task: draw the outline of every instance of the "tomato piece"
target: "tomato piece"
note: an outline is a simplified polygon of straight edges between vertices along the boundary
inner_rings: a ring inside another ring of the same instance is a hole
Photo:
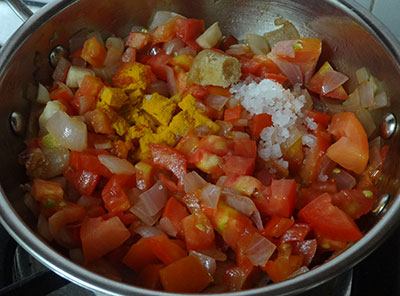
[[[123,159],[126,159],[130,150],[133,149],[133,145],[131,141],[127,141],[117,140],[113,142],[112,153],[116,156]]]
[[[224,172],[222,168],[223,164],[223,158],[218,156],[215,154],[209,152],[204,149],[199,148],[196,151],[189,159],[189,163],[192,163],[198,168],[204,172],[210,174],[214,177],[218,177],[224,174]]]
[[[82,170],[103,176],[109,179],[112,175],[108,168],[107,168],[100,162],[98,158],[98,154],[107,154],[108,152],[104,150],[88,149],[87,150],[80,152],[72,150],[70,154],[70,164],[74,169],[79,171]]]
[[[337,240],[329,238],[321,234],[317,231],[316,232],[314,228],[315,237],[316,237],[320,253],[322,251],[339,251],[346,247],[347,243],[346,241]]]
[[[332,203],[336,206],[342,210],[352,218],[357,219],[363,215],[370,212],[375,202],[375,196],[372,191],[368,190],[358,190],[352,189],[354,190],[343,190],[337,193],[332,195]]]
[[[186,217],[182,220],[182,224],[184,232],[186,247],[187,250],[193,250],[198,251],[206,249],[209,249],[214,246],[214,240],[215,236],[213,228],[209,219],[200,211],[198,211]]]
[[[97,108],[94,110],[89,112],[88,115],[90,122],[92,125],[95,132],[95,133],[106,134],[114,134],[114,130],[112,127],[112,123],[108,116],[106,114],[103,109],[99,108]]]
[[[233,35],[229,34],[229,35],[223,38],[220,44],[219,48],[224,51],[228,50],[232,45],[237,44],[238,44],[238,41]]]
[[[229,149],[228,144],[227,138],[221,136],[213,135],[209,135],[211,136],[207,136],[200,141],[200,146],[198,147],[204,149],[207,151],[211,153],[215,154],[219,156],[223,156],[227,154]]]
[[[87,263],[95,261],[99,259],[106,254],[122,245],[131,235],[128,229],[123,224],[117,216],[107,220],[103,220],[101,217],[97,218],[88,218],[87,216],[84,220],[80,230],[80,236],[82,243],[82,249]]]
[[[80,88],[76,91],[74,97],[85,96],[97,98],[98,95],[104,86],[104,84],[101,79],[101,78],[89,75],[85,75],[81,83],[81,84]]]
[[[232,155],[246,157],[251,158],[255,158],[257,155],[257,146],[256,141],[248,139],[233,139],[233,148]]]
[[[168,22],[162,25],[156,27],[152,33],[151,32],[152,40],[153,44],[161,43],[162,42],[167,42],[173,39],[176,35],[176,26],[177,20],[181,18],[182,17],[176,16],[168,21]]]
[[[71,167],[68,167],[66,171],[65,170],[64,175],[67,179],[82,195],[86,195],[88,196],[92,195],[100,179],[100,175],[90,172],[82,170],[75,170]]]
[[[190,94],[197,99],[202,99],[206,98],[209,94],[209,92],[207,88],[203,86],[197,85],[187,85],[185,89],[182,93],[182,98],[183,98],[189,94]]]
[[[316,253],[317,249],[317,242],[316,238],[311,240],[307,240],[295,242],[293,244],[293,250],[292,248],[293,255],[299,255],[303,256],[303,265],[305,266],[309,266],[313,259]]]
[[[228,174],[245,175],[252,175],[255,165],[255,158],[244,157],[231,155],[228,155],[223,157],[224,160],[223,169],[226,175]]]
[[[62,184],[58,182],[49,181],[36,178],[33,181],[33,182],[30,194],[38,201],[41,203],[46,201],[46,199],[50,198],[56,201],[63,201],[64,191],[62,187]]]
[[[62,207],[48,219],[49,225],[49,226],[51,233],[57,233],[60,229],[69,224],[82,222],[85,217],[85,209],[72,203],[68,202],[65,206]]]
[[[139,241],[132,245],[122,260],[122,262],[133,270],[138,272],[150,264],[154,264],[159,262],[158,258],[154,254],[148,243],[149,238],[141,238]]]
[[[179,18],[176,22],[176,36],[182,40],[186,42],[191,40],[195,40],[198,37],[203,33],[205,29],[205,25],[204,20],[197,19]]]
[[[302,138],[299,138],[298,140],[294,142],[291,146],[283,151],[283,156],[286,161],[288,161],[289,165],[289,170],[292,172],[296,173],[300,171],[302,164],[303,166],[304,154],[303,149]]]
[[[49,93],[50,99],[53,100],[58,100],[62,102],[67,102],[72,98],[70,92],[69,92],[65,89],[62,87],[57,87]]]
[[[334,70],[327,60],[321,67],[318,71],[310,80],[306,86],[309,90],[315,93],[321,94],[322,96],[322,88],[327,73]],[[328,93],[323,96],[343,100],[347,100],[348,96],[345,90],[344,90],[343,86],[339,86],[339,87]]]
[[[309,112],[308,110],[307,116],[313,119],[314,121],[315,122],[321,124],[325,127],[326,127],[330,124],[331,118],[331,117],[329,114],[314,110],[310,110]]]
[[[194,256],[187,256],[171,264],[160,270],[161,281],[165,291],[169,292],[182,293],[196,293],[200,292],[205,288],[213,281],[212,277],[208,274],[207,270],[198,259]],[[191,280],[183,280],[182,277],[183,276]]]
[[[274,261],[268,261],[266,265],[262,269],[267,272],[272,281],[276,283],[281,282],[289,278],[290,275],[301,267],[303,260],[303,256],[299,255],[291,255],[287,257],[285,256],[278,256]]]
[[[225,109],[224,116],[224,121],[228,122],[233,123],[241,118],[241,113],[242,107],[239,105],[236,106],[231,108]]]
[[[332,121],[329,130],[332,135],[338,140],[328,148],[327,155],[330,159],[341,165],[341,166],[358,174],[361,174],[365,169],[368,163],[369,155],[369,148],[367,135],[363,127],[353,112],[344,112],[339,114],[335,114],[332,118]]]
[[[134,186],[136,182],[135,175],[125,175],[122,174],[118,175],[113,175],[102,190],[101,195],[104,202],[105,208],[110,212],[123,211],[128,210],[131,206],[128,197],[125,192],[123,188],[130,188]]]
[[[192,156],[200,144],[200,139],[199,137],[195,135],[193,130],[190,130],[185,136],[181,138],[175,148],[180,152],[188,159]]]
[[[267,79],[274,80],[274,81],[282,85],[289,79],[286,76],[272,73],[267,73],[262,76],[263,77]]]
[[[224,183],[224,187],[232,188],[238,191],[242,194],[249,196],[251,196],[256,192],[261,193],[263,188],[262,189],[263,186],[261,182],[257,179],[251,176],[246,176],[228,175]]]
[[[168,236],[162,235],[159,235],[148,238],[147,244],[153,252],[155,256],[163,262],[168,265],[178,260],[187,256],[187,252],[172,240],[167,237]]]
[[[154,164],[159,165],[159,166],[169,170],[175,175],[179,182],[179,186],[183,187],[183,179],[186,174],[186,170],[187,164],[186,158],[177,150],[173,148],[166,145],[160,144],[151,143],[149,144]]]
[[[290,218],[293,212],[296,200],[297,193],[296,192],[296,184],[295,180],[291,179],[282,179],[280,180],[272,180],[271,187],[271,194],[267,200],[268,207],[267,210],[267,214],[271,216],[275,215],[281,217]]]
[[[154,180],[154,170],[155,172],[154,166],[150,163],[146,161],[141,161],[135,164],[136,172],[136,185],[138,189],[146,191],[147,190],[152,186],[153,186]]]
[[[107,54],[107,52],[105,48],[101,45],[95,37],[92,37],[84,42],[83,49],[81,54],[81,58],[86,61],[90,64],[95,67],[102,67]]]
[[[162,216],[163,218],[165,217],[169,219],[173,225],[177,232],[180,237],[184,237],[184,230],[183,226],[182,221],[185,217],[189,216],[189,212],[187,210],[185,206],[184,206],[173,197],[170,197],[165,206]]]
[[[157,77],[158,78],[164,81],[167,81],[167,64],[171,62],[172,58],[171,56],[166,54],[165,51],[161,51],[147,60],[146,64],[150,66],[152,71]]]
[[[231,95],[229,88],[225,88],[218,86],[207,85],[206,88],[210,94],[221,96],[230,97]]]
[[[280,217],[276,216],[272,216],[270,220],[267,223],[261,233],[265,236],[271,236],[277,238],[278,238],[293,225],[294,221],[293,217],[289,218]]]
[[[128,47],[138,50],[142,49],[148,45],[150,42],[151,44],[151,35],[147,33],[141,32],[130,32],[125,43],[125,46]]]
[[[166,266],[163,264],[149,264],[139,273],[138,282],[139,285],[146,288],[151,289],[159,289],[161,288],[161,284],[160,271]]]
[[[311,228],[308,224],[304,223],[295,223],[282,235],[281,239],[281,243],[294,242],[299,241],[303,241],[307,235]]]
[[[272,125],[272,119],[271,115],[264,113],[260,114],[257,114],[253,116],[250,122],[250,125],[249,125],[252,137],[255,138],[255,137],[259,137],[263,129],[267,127]]]
[[[333,240],[346,241],[356,241],[360,239],[362,235],[354,221],[344,212],[332,204],[332,197],[327,193],[325,193],[312,201],[299,211],[298,216],[306,221],[314,229],[323,235]]]
[[[192,65],[194,58],[194,57],[188,54],[180,54],[178,55],[173,57],[171,61],[170,59],[170,63],[174,66],[177,66],[182,69],[185,71],[183,72],[188,72],[190,69]],[[184,91],[184,90],[185,89],[181,90]],[[186,83],[185,86],[186,88]]]

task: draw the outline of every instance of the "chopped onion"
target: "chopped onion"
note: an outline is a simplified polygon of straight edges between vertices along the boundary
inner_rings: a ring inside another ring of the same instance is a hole
[[[270,52],[270,48],[266,39],[262,36],[254,34],[247,34],[246,38],[249,46],[253,53],[257,55],[268,54],[266,53]]]
[[[217,135],[227,137],[231,130],[232,130],[233,126],[231,123],[225,121],[217,120],[214,122],[216,123],[220,126],[220,130],[219,128]]]
[[[119,63],[124,52],[124,42],[121,38],[113,37],[109,37],[106,41],[105,45],[107,49],[107,53],[106,57],[104,61],[104,66],[111,66]]]
[[[374,92],[372,83],[368,81],[365,81],[358,86],[358,88],[360,99],[361,106],[365,108],[369,108],[369,107],[373,106],[374,100]]]
[[[50,134],[55,137],[58,142],[63,146],[69,149],[79,151],[86,149],[87,145],[87,129],[85,123],[82,122],[74,118],[69,117],[66,113],[62,111],[58,111],[46,122],[46,127]]]
[[[221,251],[217,249],[213,248],[211,249],[201,250],[201,253],[208,256],[213,258],[217,261],[226,261],[227,259],[227,255]]]
[[[145,207],[149,215],[152,216],[156,215],[165,205],[167,201],[168,197],[168,193],[166,189],[160,182],[155,183],[150,189],[142,193],[139,197],[141,201],[143,201]]]
[[[134,232],[140,235],[145,238],[148,237],[152,237],[157,235],[164,234],[164,232],[158,228],[153,226],[150,226],[143,225],[136,227],[134,230]]]
[[[367,135],[367,137],[371,136],[375,131],[377,127],[371,114],[369,111],[361,107],[354,113],[364,128],[365,131]]]
[[[219,111],[223,108],[229,99],[228,97],[211,94],[206,97],[204,102],[205,102],[206,105],[215,109]]]
[[[95,141],[93,144],[96,149],[108,149],[112,148],[112,141],[110,139],[106,138],[105,137],[104,141]]]
[[[382,164],[382,159],[380,151],[381,149],[381,137],[377,136],[379,137],[377,137],[369,143],[369,169],[374,169],[372,170],[379,168]]]
[[[303,266],[301,267],[292,273],[288,278],[289,279],[295,278],[296,277],[309,271],[309,268],[307,266]]]
[[[333,102],[333,99],[330,99],[325,97],[321,97],[321,101],[324,102],[325,106],[327,107],[328,111],[334,114],[341,113],[345,111],[345,109],[342,103]]]
[[[231,131],[230,134],[233,137],[231,138],[238,139],[250,139],[250,138],[249,134],[245,133],[246,132],[235,131]]]
[[[339,72],[332,70],[327,72],[324,78],[321,92],[323,96],[329,93],[345,83],[348,79],[349,78],[345,75]]]
[[[297,64],[291,63],[285,60],[280,59],[273,56],[271,56],[273,61],[280,69],[284,75],[288,77],[289,80],[293,85],[298,84],[303,84],[303,80],[302,73],[300,68]]]
[[[99,154],[98,157],[99,161],[106,167],[110,170],[111,173],[116,174],[129,174],[127,175],[135,174],[136,170],[132,163],[125,159],[122,159],[118,157],[111,155],[103,154]]]
[[[347,189],[352,189],[357,183],[356,179],[349,173],[345,170],[344,169],[340,169],[340,172],[336,173],[335,172],[332,174],[332,178],[334,179],[336,183],[337,189],[339,191]]]
[[[345,101],[343,102],[342,106],[343,106],[345,111],[351,112],[355,112],[359,109],[361,105],[360,101],[359,92],[357,88],[349,95],[349,98]]]
[[[373,105],[369,108],[370,110],[377,109],[389,106],[389,100],[386,94],[386,92],[382,91],[384,92],[382,92],[378,94],[374,97]]]
[[[247,45],[243,44],[234,44],[230,46],[228,50],[226,50],[226,54],[234,56],[239,56],[246,55],[250,52],[250,48]]]
[[[257,211],[254,212],[250,217],[250,218],[254,223],[258,229],[259,230],[263,230],[264,227],[263,224],[260,213],[257,208]]]
[[[183,179],[184,189],[186,193],[192,192],[198,189],[204,188],[202,187],[208,183],[195,171],[193,171],[186,174]]]
[[[360,85],[362,83],[369,80],[370,76],[366,68],[365,67],[361,67],[363,68],[358,69],[355,74],[356,74],[357,80]]]
[[[222,188],[227,178],[227,176],[222,176],[220,177],[219,177],[216,183],[216,185]]]
[[[195,251],[191,250],[189,251],[189,255],[195,256],[202,264],[207,270],[209,274],[213,276],[216,270],[216,261],[215,259],[211,257]]]
[[[130,209],[130,211],[138,217],[141,221],[147,225],[151,226],[155,224],[158,220],[162,213],[161,209],[159,212],[152,216],[148,213],[147,208],[145,202],[141,199],[139,199]]]
[[[177,234],[177,230],[176,229],[168,217],[164,217],[160,219],[159,223],[162,230],[163,231],[170,236],[176,237]]]
[[[185,43],[181,40],[177,38],[175,38],[171,40],[163,44],[163,45],[162,49],[166,51],[164,52],[168,55],[172,55],[171,54],[175,55],[178,51],[184,47],[185,47]]]
[[[168,85],[167,83],[161,80],[157,80],[149,85],[149,86],[146,90],[146,94],[151,94],[157,92],[157,93],[166,97],[169,97],[170,95]]]
[[[220,187],[216,185],[212,184],[208,184],[204,186],[202,191],[200,197],[201,202],[206,206],[213,209],[216,209],[221,193],[221,187]]]
[[[258,266],[264,266],[270,258],[274,252],[276,248],[276,246],[266,238],[260,234],[256,232],[252,236],[248,245],[244,253],[247,257],[252,263],[253,265]]]
[[[92,68],[92,69],[96,75],[106,81],[110,81],[112,78],[116,73],[120,66],[120,64],[118,63],[110,66],[99,68]]]
[[[271,53],[277,56],[280,56],[294,58],[295,56],[294,44],[298,43],[297,42],[297,40],[283,40],[285,41],[280,41],[275,44],[272,48]]]
[[[49,242],[53,241],[53,236],[50,232],[49,228],[49,224],[47,218],[40,214],[38,220],[37,228],[40,235],[44,238]]]
[[[83,79],[85,75],[94,76],[95,76],[95,72],[93,70],[86,68],[71,66],[68,72],[67,78],[66,81],[66,85],[69,87],[74,87],[72,88],[80,87]]]
[[[70,66],[71,64],[68,60],[63,57],[60,57],[56,67],[52,75],[52,77],[54,81],[61,81],[63,78],[65,74],[65,73]]]
[[[240,103],[239,99],[232,97],[227,101],[226,105],[227,107],[228,108],[232,108],[238,106]]]
[[[221,38],[222,37],[222,33],[218,25],[218,22],[216,22],[212,25],[195,40],[198,44],[198,45],[205,49],[211,48],[215,47]]]
[[[164,66],[166,67],[167,75],[167,83],[169,92],[171,96],[172,96],[178,93],[178,91],[176,85],[175,79],[174,72],[172,68],[168,66]]]
[[[52,178],[59,175],[68,167],[69,163],[70,155],[70,151],[66,148],[60,146],[58,147],[52,147],[48,148],[43,146],[42,151],[45,157],[46,161],[44,165],[45,175],[48,178]]]
[[[199,137],[205,137],[212,134],[213,132],[211,128],[207,126],[202,125],[195,128],[195,135]]]
[[[244,127],[248,126],[249,121],[250,120],[246,119],[241,118],[243,119],[238,119],[238,120],[234,122],[233,126],[238,127]]]
[[[71,90],[68,86],[63,83],[59,81],[55,83],[57,84],[57,86],[67,92],[70,98],[74,98],[72,97],[74,96]]]
[[[149,30],[153,30],[158,26],[162,25],[166,23],[171,19],[177,16],[184,18],[186,18],[174,12],[166,11],[157,11],[154,15],[150,24],[149,29]]]
[[[36,99],[36,102],[40,104],[45,104],[50,101],[50,98],[48,90],[40,83],[38,85],[38,91]]]
[[[243,214],[249,217],[254,213],[257,209],[254,203],[249,197],[236,194],[229,193],[224,190],[224,193],[226,200],[225,200],[228,205],[237,210]]]
[[[197,52],[192,48],[189,46],[185,46],[187,47],[184,47],[178,50],[178,54],[180,55],[181,54],[187,54],[192,56],[196,56]]]

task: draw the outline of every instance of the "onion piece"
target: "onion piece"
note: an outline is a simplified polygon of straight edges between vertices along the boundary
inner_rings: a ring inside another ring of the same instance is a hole
[[[227,176],[222,176],[220,177],[219,177],[216,183],[216,185],[222,188],[227,178]]]
[[[214,122],[220,126],[220,129],[218,130],[217,135],[227,137],[229,134],[233,127],[234,126],[230,123],[225,121],[217,120]]]
[[[205,102],[206,105],[215,109],[219,111],[223,108],[229,99],[228,97],[211,94],[206,97],[204,102]]]
[[[108,149],[112,148],[112,144],[111,140],[106,140],[108,141],[101,142],[97,142],[93,143],[94,147],[97,149]]]
[[[271,54],[271,58],[275,64],[279,67],[283,74],[288,77],[289,80],[293,85],[298,84],[303,84],[303,78],[302,73],[300,68],[297,64],[291,63],[285,60],[280,59],[272,55]]]
[[[160,219],[159,223],[161,230],[170,236],[176,237],[177,233],[177,231],[176,229],[168,217],[164,217]]]
[[[80,87],[83,79],[86,75],[93,76],[95,76],[95,72],[91,69],[74,66],[71,66],[68,72],[67,78],[66,81],[66,85],[73,88]]]
[[[358,83],[360,84],[364,82],[369,80],[370,76],[367,69],[364,67],[362,67],[355,72]]]
[[[345,75],[337,71],[333,70],[327,72],[324,78],[322,86],[321,93],[323,95],[325,95],[329,93],[344,84],[349,78]]]
[[[235,131],[231,131],[230,134],[233,137],[231,138],[238,139],[250,139],[250,138],[249,134],[245,133],[246,132]]]
[[[55,100],[56,101],[49,101],[46,105],[44,109],[39,118],[39,125],[41,132],[47,133],[46,125],[48,120],[56,113],[59,111],[66,111],[66,107],[59,101]]]
[[[45,176],[48,178],[52,178],[61,174],[68,167],[70,158],[70,151],[66,148],[59,146],[53,147],[43,147],[42,150],[44,156],[46,160],[46,162],[43,166]],[[44,139],[48,136],[45,136],[41,139]]]
[[[189,251],[189,255],[195,256],[202,264],[207,270],[209,274],[213,276],[216,270],[216,261],[215,259],[211,257],[195,251],[191,250]]]
[[[174,12],[166,11],[157,11],[154,15],[150,24],[149,29],[149,30],[153,30],[158,26],[162,25],[166,23],[171,19],[177,16],[184,18],[186,18],[185,17]]]
[[[295,278],[296,277],[309,271],[309,268],[307,266],[303,266],[301,267],[292,273],[288,278],[289,279]]]
[[[69,52],[72,54],[83,47],[84,43],[88,38],[87,37],[90,32],[87,28],[84,28],[74,33],[69,40]]]
[[[328,175],[330,175],[332,171],[336,166],[337,164],[328,157],[327,154],[324,154],[321,159],[320,164],[318,170],[318,181],[322,181],[324,182],[328,180]]]
[[[270,52],[270,48],[268,43],[264,37],[259,35],[253,34],[247,34],[246,39],[249,46],[253,53],[257,55],[268,54],[266,53]]]
[[[56,86],[57,84],[58,88],[62,88],[65,92],[67,92],[71,100],[71,97],[72,99],[74,95],[73,94],[70,88],[65,84],[59,81],[57,83],[56,81]]]
[[[39,203],[28,193],[27,192],[24,196],[24,203],[31,212],[32,212],[35,217],[39,217],[40,213],[41,212]]]
[[[203,49],[207,49],[215,47],[221,38],[222,37],[222,33],[218,25],[218,22],[215,22],[215,23],[208,28],[207,28],[205,32],[202,33],[196,40],[196,41],[200,47],[201,46]]]
[[[47,218],[40,214],[38,220],[37,228],[40,235],[44,238],[49,242],[53,241],[53,236],[50,232],[49,228],[49,224]]]
[[[268,239],[256,232],[252,236],[248,245],[244,253],[247,257],[252,263],[253,265],[258,266],[264,266],[267,262],[274,252],[276,248],[275,244],[269,241]]]
[[[81,151],[87,148],[87,129],[86,124],[74,118],[69,117],[66,113],[62,111],[58,111],[48,120],[46,124],[46,128],[49,132],[60,144],[60,145],[72,150]]]
[[[222,189],[218,186],[213,184],[208,184],[204,186],[200,196],[199,198],[202,203],[203,204],[208,207],[214,209],[216,209],[221,193]]]
[[[167,83],[169,92],[171,96],[172,96],[178,93],[178,91],[176,85],[174,72],[172,68],[168,66],[164,66],[166,67],[167,77]]]
[[[86,39],[90,39],[94,37],[95,37],[100,44],[104,47],[104,42],[103,37],[102,37],[100,32],[98,31],[93,31],[88,34]]]
[[[372,110],[386,107],[390,105],[389,99],[388,98],[386,92],[383,91],[375,96],[374,98],[373,105],[368,109]]]
[[[372,83],[370,81],[366,81],[362,83],[358,86],[358,89],[360,98],[360,102],[362,107],[367,108],[372,107],[374,102],[374,92]]]
[[[134,214],[145,224],[151,226],[155,224],[158,220],[162,213],[161,209],[159,212],[152,216],[148,214],[147,208],[143,200],[139,199],[130,209],[130,211]],[[131,200],[131,197],[128,193],[129,200]]]
[[[205,255],[213,258],[217,261],[226,261],[227,259],[227,255],[221,251],[217,249],[213,248],[211,249],[201,250],[201,253]]]
[[[71,65],[71,64],[68,60],[63,57],[60,57],[55,69],[52,75],[53,80],[56,81],[61,81],[63,78],[67,70]]]
[[[283,40],[285,41],[280,41],[275,44],[272,48],[271,53],[277,56],[280,56],[294,58],[295,56],[294,44],[298,43],[297,42],[297,40]]]
[[[380,151],[381,149],[381,137],[378,136],[369,143],[369,169],[374,169],[372,170],[379,168],[382,164],[382,159]]]
[[[104,154],[99,154],[98,157],[99,161],[106,167],[110,170],[111,173],[116,174],[126,174],[131,175],[136,173],[136,170],[132,163],[125,159],[122,159],[118,157],[112,155]]]
[[[243,214],[249,217],[256,211],[258,211],[254,203],[249,197],[237,194],[235,194],[229,193],[224,190],[225,200],[228,205],[237,210]]]
[[[151,94],[157,92],[157,93],[166,97],[169,97],[170,95],[168,85],[167,83],[161,80],[156,80],[155,82],[151,83],[147,89],[145,90],[146,94]]]
[[[239,56],[246,55],[250,53],[250,49],[247,45],[243,44],[234,44],[230,46],[228,50],[226,50],[226,54],[234,56]]]
[[[245,119],[241,118],[243,119],[238,119],[238,120],[234,122],[233,126],[238,127],[244,127],[248,126],[249,122],[249,120],[247,119]]]
[[[185,46],[187,47],[184,47],[178,50],[178,55],[185,54],[191,55],[192,56],[196,56],[197,52],[192,48],[189,46]]]
[[[105,45],[107,49],[107,53],[106,57],[104,61],[104,66],[108,67],[119,63],[124,52],[124,42],[121,38],[113,37],[108,37],[106,41]]]
[[[153,226],[150,226],[142,225],[140,226],[136,226],[138,227],[134,228],[134,232],[140,235],[145,238],[148,237],[152,237],[157,235],[164,234],[164,232],[158,228]]]
[[[158,181],[157,183],[153,185],[150,189],[142,193],[139,197],[141,201],[143,201],[145,207],[147,212],[150,216],[153,216],[157,214],[165,205],[167,201],[168,197],[168,193],[165,187]]]
[[[360,107],[361,105],[359,93],[358,89],[357,88],[350,94],[348,99],[342,103],[342,107],[343,106],[345,111],[352,112],[353,112],[357,111]]]
[[[38,83],[38,91],[36,99],[36,102],[40,104],[45,104],[50,101],[50,98],[49,93],[46,87],[45,87],[40,83]]]
[[[96,75],[106,81],[111,81],[112,77],[115,75],[118,70],[120,66],[120,63],[118,63],[110,66],[99,68],[92,68],[92,69]]]
[[[345,170],[344,169],[340,169],[340,172],[335,173],[335,171],[333,172],[332,177],[335,181],[337,188],[338,192],[339,191],[347,189],[352,189],[357,183],[356,179],[349,173]]]
[[[256,226],[260,231],[263,230],[264,226],[263,225],[262,219],[259,211],[257,210],[258,211],[254,211],[252,215],[251,214],[250,218]]]
[[[171,54],[175,55],[179,50],[186,46],[186,45],[181,39],[175,38],[171,40],[163,44],[163,45],[162,49],[166,51],[164,52],[168,55],[172,55]]]
[[[207,183],[196,171],[192,171],[192,172],[187,173],[183,178],[184,189],[186,193],[189,193],[195,191],[195,190],[203,188],[203,186],[207,184]]]
[[[195,135],[199,137],[205,137],[212,134],[213,132],[210,127],[202,125],[195,128]]]
[[[377,127],[371,114],[369,111],[361,107],[354,113],[364,128],[365,131],[367,135],[367,137],[369,137],[374,133],[377,128]]]

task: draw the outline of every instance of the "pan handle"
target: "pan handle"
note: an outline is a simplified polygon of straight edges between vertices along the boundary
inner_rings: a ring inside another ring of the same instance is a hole
[[[21,0],[6,0],[7,3],[18,17],[23,21],[25,22],[27,20],[31,17],[33,13],[27,5]]]

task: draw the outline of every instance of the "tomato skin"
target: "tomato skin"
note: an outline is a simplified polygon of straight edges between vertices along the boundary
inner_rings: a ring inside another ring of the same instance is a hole
[[[218,156],[215,154],[209,152],[204,149],[199,148],[196,151],[189,159],[189,163],[193,163],[198,168],[204,172],[210,174],[215,178],[223,175],[224,173],[223,168],[222,170],[223,164],[223,158]]]
[[[332,118],[332,121],[329,130],[332,135],[338,140],[328,148],[327,155],[330,159],[341,165],[341,166],[358,174],[361,174],[365,169],[368,163],[369,155],[369,150],[368,139],[365,131],[358,119],[352,112],[344,112],[339,114],[335,114]]]
[[[131,206],[128,197],[125,192],[123,188],[130,188],[134,186],[136,182],[135,175],[124,175],[113,175],[107,183],[103,189],[101,194],[104,202],[105,208],[110,212],[115,212],[128,210]]]
[[[267,210],[267,214],[271,216],[275,215],[286,218],[290,218],[293,212],[296,200],[297,193],[296,192],[296,184],[295,180],[291,179],[282,179],[280,180],[272,180],[271,185],[271,194],[267,200],[268,207]]]
[[[202,250],[209,249],[214,246],[214,240],[215,236],[213,228],[210,221],[201,211],[198,211],[186,217],[182,220],[182,224],[184,232],[186,247],[187,250],[193,250],[198,251]]]
[[[64,174],[68,181],[69,182],[74,185],[75,188],[83,195],[91,196],[93,193],[100,179],[100,175],[89,172],[82,170],[74,170],[72,167],[68,167]]]
[[[275,238],[278,238],[284,233],[293,225],[294,221],[293,217],[289,218],[280,217],[276,216],[272,216],[270,220],[267,223],[261,233],[265,236],[271,236]]]
[[[258,137],[259,137],[263,129],[267,127],[272,125],[272,119],[271,115],[264,113],[260,114],[255,114],[251,120],[250,125],[251,134],[253,138]]]
[[[298,216],[307,222],[314,230],[331,239],[341,241],[357,241],[363,236],[354,221],[344,212],[332,204],[332,197],[327,193],[325,193],[312,201],[299,211]]]
[[[96,261],[106,254],[122,245],[131,235],[129,231],[122,223],[118,217],[114,217],[105,221],[101,217],[97,218],[90,218],[86,217],[80,229],[80,236],[82,243],[82,247],[86,262],[88,263]]]
[[[96,67],[102,67],[107,54],[107,52],[105,48],[99,43],[95,37],[92,37],[84,42],[83,51],[82,49],[81,58],[83,59],[93,66]]]
[[[225,109],[224,116],[224,121],[228,122],[233,123],[241,118],[241,113],[242,107],[240,105],[227,109]]]
[[[332,195],[332,203],[348,214],[351,218],[356,219],[369,212],[370,212],[375,202],[376,195],[372,193],[372,196],[369,197],[360,190],[343,190],[337,193]]]
[[[255,158],[251,158],[231,155],[228,155],[223,157],[224,160],[223,169],[226,175],[228,174],[245,175],[252,175],[255,165]]]
[[[177,37],[186,42],[191,40],[195,40],[198,37],[203,33],[205,29],[205,25],[204,20],[196,19],[185,19],[181,18],[176,21],[176,33]]]

